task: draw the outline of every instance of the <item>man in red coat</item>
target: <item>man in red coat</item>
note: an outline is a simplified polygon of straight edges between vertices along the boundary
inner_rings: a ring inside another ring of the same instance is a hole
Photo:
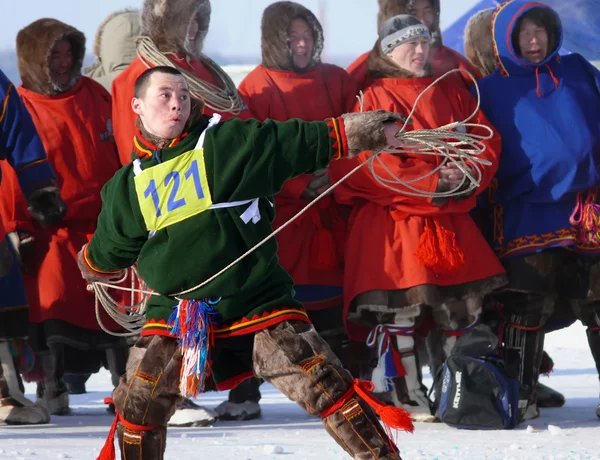
[[[477,321],[484,295],[505,284],[504,270],[469,214],[476,204],[476,195],[483,192],[495,174],[500,153],[500,139],[496,132],[491,139],[482,141],[487,149],[480,155],[491,163],[482,168],[479,187],[461,182],[465,174],[450,163],[442,164],[443,157],[407,153],[382,157],[373,167],[383,179],[397,177],[424,192],[454,192],[455,196],[448,198],[411,196],[382,186],[365,167],[334,190],[337,201],[353,206],[347,239],[354,244],[347,245],[344,284],[347,320],[373,327],[369,343],[378,350],[379,362],[371,378],[379,391],[388,391],[395,404],[409,409],[417,421],[434,421],[431,406],[421,381],[420,363],[415,351],[415,329],[426,315],[431,315],[441,333],[441,347],[432,358],[433,368],[449,355],[458,336],[471,328]],[[476,101],[465,87],[448,80],[441,81],[429,91],[424,90],[435,81],[427,59],[430,47],[430,32],[416,17],[398,14],[384,23],[377,48],[368,56],[368,67],[373,84],[364,91],[364,101],[354,109],[368,111],[378,109],[409,112],[421,96],[410,130],[433,129],[456,120],[465,120],[476,110]],[[329,167],[332,179],[339,180],[361,160],[355,160],[348,163]],[[480,110],[473,117],[472,122],[492,127]],[[432,253],[425,248],[428,240],[435,249]]]
[[[112,88],[113,106],[114,134],[121,162],[124,165],[130,162],[134,136],[136,129],[136,118],[130,107],[134,92],[135,81],[147,68],[162,65],[177,67],[184,75],[190,88],[192,98],[203,101],[207,114],[219,113],[223,120],[240,115],[244,110],[243,104],[230,78],[219,66],[202,54],[203,43],[209,28],[211,8],[209,0],[144,0],[141,17],[141,35],[138,39],[137,46],[138,56],[125,71],[114,80]]]
[[[394,16],[401,14],[408,14],[416,17],[430,29],[432,37],[429,61],[431,62],[434,77],[438,77],[453,69],[460,68],[467,70],[476,78],[481,78],[478,70],[464,57],[455,51],[443,45],[440,23],[440,0],[378,0],[379,5],[378,20],[378,32],[380,32],[384,22]],[[348,72],[357,82],[361,88],[366,88],[371,84],[372,80],[369,75],[367,61],[369,51],[362,55],[347,68]],[[468,87],[472,86],[472,80],[463,74],[457,75]]]

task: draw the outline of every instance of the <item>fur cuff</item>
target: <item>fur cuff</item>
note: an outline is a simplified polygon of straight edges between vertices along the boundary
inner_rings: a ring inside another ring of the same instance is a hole
[[[105,282],[122,277],[123,270],[111,271],[103,271],[95,267],[90,260],[88,252],[88,244],[85,244],[78,254],[77,262],[83,278],[87,281],[91,283],[98,281]]]
[[[404,123],[405,119],[402,115],[382,110],[358,113],[349,113],[342,115],[348,147],[348,158],[356,156],[363,151],[373,151],[380,150],[388,146],[384,130],[385,123],[399,122]]]

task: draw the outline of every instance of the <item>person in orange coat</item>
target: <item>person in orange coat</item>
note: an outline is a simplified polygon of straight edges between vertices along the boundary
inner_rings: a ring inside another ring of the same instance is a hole
[[[238,89],[252,116],[261,121],[268,119],[282,121],[297,118],[307,121],[317,121],[351,111],[358,91],[355,83],[343,68],[321,62],[324,39],[322,26],[312,12],[299,4],[287,1],[278,1],[266,8],[262,18],[262,64],[257,67],[243,80]],[[297,298],[303,302],[315,327],[346,365],[348,358],[348,342],[342,319],[343,301],[342,293],[343,275],[343,257],[348,209],[335,203],[332,195],[320,199],[319,203],[277,235],[279,261],[294,279]],[[274,229],[281,227],[330,185],[328,174],[324,171],[313,175],[303,175],[286,182],[282,190],[275,198],[276,217]],[[249,381],[231,391],[228,405],[245,403],[246,407],[258,402],[260,395],[256,381]],[[222,418],[225,407],[216,409]]]
[[[461,68],[467,70],[477,79],[482,78],[477,69],[466,58],[459,53],[443,45],[442,35],[440,27],[440,0],[378,0],[379,6],[378,18],[377,19],[379,32],[386,20],[396,15],[403,14],[409,14],[415,16],[429,28],[432,36],[429,61],[433,72],[433,76],[438,77],[453,69]],[[370,52],[365,52],[348,67],[348,72],[356,81],[360,88],[366,88],[372,83],[367,62]],[[473,85],[473,81],[463,73],[454,75],[453,78],[458,78],[469,88]]]
[[[423,316],[430,313],[443,333],[443,353],[448,356],[458,336],[474,326],[478,318],[484,295],[505,284],[504,270],[469,214],[476,204],[476,195],[485,190],[495,174],[500,151],[500,139],[495,130],[493,138],[485,142],[486,150],[480,157],[491,162],[491,166],[484,166],[480,186],[460,185],[464,175],[457,167],[445,165],[432,174],[445,158],[406,153],[379,157],[391,173],[425,192],[440,192],[459,189],[461,193],[452,198],[415,197],[399,193],[381,185],[367,168],[363,168],[334,190],[338,202],[354,206],[350,219],[348,237],[353,244],[347,246],[344,290],[348,321],[369,325],[373,330],[369,340],[380,350],[379,361],[372,377],[379,391],[391,391],[391,398],[395,405],[408,407],[418,420],[433,421],[430,404],[420,379],[420,368],[414,348],[415,327]],[[374,82],[364,93],[364,111],[380,109],[410,113],[419,95],[434,81],[427,60],[430,43],[430,32],[415,16],[397,15],[383,24],[377,48],[370,54],[368,62],[370,75]],[[445,79],[424,94],[414,115],[410,129],[430,129],[465,119],[476,110],[476,101],[466,89],[455,85],[452,79]],[[370,153],[366,152],[357,160],[329,169],[333,181],[339,180],[359,162],[367,159]],[[388,385],[390,375],[385,373],[386,358],[395,365],[395,389]],[[491,126],[480,110],[470,122]],[[384,178],[392,178],[376,160],[375,171]],[[433,254],[426,251],[427,242],[434,247]]]
[[[22,84],[17,90],[31,116],[56,176],[57,185],[67,206],[67,214],[61,222],[44,228],[31,219],[14,171],[2,163],[3,180],[0,196],[2,215],[8,232],[29,233],[35,239],[27,252],[20,248],[25,268],[24,281],[30,308],[31,333],[30,342],[39,360],[44,377],[38,384],[37,395],[53,415],[69,414],[68,394],[63,378],[65,372],[96,372],[106,357],[106,349],[126,353],[126,343],[101,331],[94,310],[94,296],[86,290],[86,284],[81,278],[77,264],[77,249],[93,235],[101,206],[100,189],[120,167],[112,134],[111,97],[101,85],[80,74],[85,52],[85,36],[76,29],[54,19],[40,19],[21,30],[17,37],[18,63]],[[112,330],[121,329],[103,313],[102,320]],[[117,379],[126,369],[112,369]]]
[[[125,165],[132,161],[133,140],[136,130],[136,117],[130,108],[134,92],[135,81],[147,68],[163,65],[175,66],[183,73],[190,86],[192,98],[203,100],[207,114],[220,113],[222,121],[245,113],[245,108],[229,76],[216,64],[202,54],[202,48],[209,26],[211,10],[210,0],[145,0],[142,8],[141,19],[141,35],[137,45],[138,57],[114,81],[112,87],[114,132],[121,163]],[[220,99],[215,103],[215,96]],[[201,85],[204,89],[198,90]]]

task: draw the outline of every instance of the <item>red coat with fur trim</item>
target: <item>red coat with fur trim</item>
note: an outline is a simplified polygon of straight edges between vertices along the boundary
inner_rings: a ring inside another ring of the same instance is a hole
[[[61,223],[54,227],[44,229],[32,221],[27,211],[26,202],[20,190],[15,173],[6,162],[0,162],[3,179],[0,189],[0,210],[8,232],[19,230],[31,232],[35,238],[32,256],[25,260],[24,280],[30,307],[30,320],[37,323],[50,319],[59,319],[83,328],[94,330],[99,329],[94,310],[94,295],[86,290],[86,284],[77,265],[77,253],[89,240],[94,232],[102,204],[99,191],[120,167],[112,134],[111,107],[110,95],[100,84],[84,76],[73,88],[57,96],[48,96],[20,87],[18,91],[34,122],[48,156],[48,160],[56,174],[59,189],[68,209],[67,214]],[[110,327],[117,328],[103,313],[104,323]]]
[[[443,45],[441,48],[430,48],[430,61],[434,76],[438,77],[453,69],[463,69],[469,71],[478,81],[482,78],[481,74],[463,55]],[[360,56],[349,66],[347,70],[357,83],[360,88],[367,88],[373,83],[373,79],[370,77],[367,62],[370,52],[367,52]],[[474,85],[473,81],[464,73],[456,73],[447,77],[448,80],[453,80],[458,84],[463,84],[468,89]]]
[[[469,214],[476,204],[476,196],[460,200],[452,198],[443,206],[434,205],[431,198],[410,197],[388,189],[379,184],[366,166],[334,190],[338,202],[354,206],[349,223],[348,240],[353,243],[347,246],[344,291],[346,308],[358,294],[373,290],[399,290],[427,284],[447,286],[481,280],[505,272]],[[413,124],[408,130],[434,128],[465,119],[475,110],[476,101],[466,89],[454,87],[450,82],[442,81],[424,95],[413,117]],[[384,78],[378,80],[364,92],[364,111],[381,109],[406,114],[410,112],[417,98],[434,79],[430,78]],[[448,273],[437,273],[426,267],[415,254],[427,224],[433,228],[442,228],[456,235],[456,243],[464,255],[464,265]],[[441,161],[442,157],[411,154],[380,155],[380,158],[393,174],[407,181],[429,174]],[[500,138],[497,134],[489,141],[484,141],[488,150],[480,156],[492,162],[492,166],[483,167],[483,178],[476,194],[485,190],[496,172],[501,146]],[[365,152],[354,159],[330,167],[330,177],[336,182],[358,164],[369,157],[370,152]],[[439,174],[435,173],[412,184],[416,188],[429,192],[436,191]],[[482,112],[478,111],[472,122],[490,126]],[[381,177],[390,178],[389,174],[375,161],[375,169]]]
[[[239,87],[239,92],[244,99],[253,117],[262,121],[268,118],[279,121],[297,118],[307,121],[319,121],[351,111],[357,92],[354,82],[342,68],[327,64],[319,64],[313,69],[304,73],[282,70],[272,70],[260,65],[249,74]],[[342,286],[343,278],[343,256],[348,210],[335,203],[333,196],[327,196],[278,235],[280,264],[292,275],[296,284],[307,285]],[[280,193],[275,197],[276,213],[274,228],[279,228],[307,205],[309,201],[301,198],[312,176],[303,175],[287,182]]]

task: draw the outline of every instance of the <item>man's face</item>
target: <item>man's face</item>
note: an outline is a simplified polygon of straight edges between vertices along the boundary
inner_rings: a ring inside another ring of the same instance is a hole
[[[415,0],[413,5],[409,12],[409,14],[416,17],[431,30],[433,26],[435,18],[435,13],[432,4],[431,0]]]
[[[71,77],[71,73],[73,65],[72,46],[70,42],[66,39],[62,39],[57,41],[52,49],[51,55],[49,61],[50,77],[54,84],[61,88],[65,87],[69,84]]]
[[[191,106],[188,86],[183,76],[166,74],[158,72],[151,75],[145,93],[139,98],[132,98],[132,110],[139,115],[144,126],[150,133],[165,139],[172,139],[182,134],[186,123],[189,118]]]
[[[546,28],[535,24],[535,23],[528,19],[524,19],[519,32],[519,44],[522,57],[531,63],[538,64],[544,61],[548,54],[548,34]]]
[[[420,37],[406,42],[394,48],[388,55],[399,67],[418,76],[422,75],[427,62],[430,46],[430,42],[428,38]]]
[[[311,64],[314,47],[314,43],[313,34],[311,29],[305,20],[297,18],[291,22],[288,32],[290,40],[290,44],[289,45],[292,53],[294,64],[298,69],[305,69]]]

